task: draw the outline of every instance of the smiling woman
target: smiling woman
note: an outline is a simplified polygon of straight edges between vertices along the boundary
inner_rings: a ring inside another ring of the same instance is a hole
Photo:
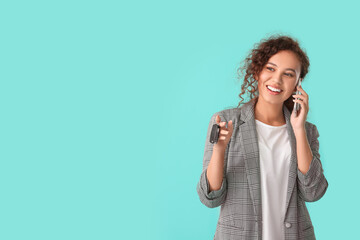
[[[239,96],[242,100],[238,103],[238,108],[242,103],[244,99],[242,96],[247,92],[250,93],[250,99],[257,99],[259,95],[258,83],[256,78],[262,71],[275,72],[280,69],[285,79],[293,80],[295,89],[296,79],[300,78],[304,79],[307,74],[310,65],[308,56],[304,50],[300,48],[298,41],[288,36],[274,35],[257,43],[254,49],[253,48],[243,62],[244,64],[237,69],[239,80],[244,79]],[[284,101],[284,105],[288,108],[289,112],[293,110],[294,103],[290,94],[285,94],[288,98]],[[277,56],[274,58],[275,53],[280,53],[284,56]],[[294,60],[289,64],[288,59]],[[299,68],[295,69],[297,65]],[[281,63],[277,62],[281,60]],[[272,86],[275,88],[278,86]]]
[[[307,75],[309,64],[308,57],[299,46],[298,42],[287,36],[274,36],[261,42],[245,60],[245,64],[241,69],[246,71],[244,82],[240,96],[250,87],[251,99],[239,108],[226,109],[213,114],[209,122],[203,160],[203,170],[197,185],[197,191],[201,202],[208,207],[213,208],[221,205],[220,215],[213,240],[232,239],[293,240],[315,240],[314,228],[308,211],[305,202],[313,202],[319,200],[325,193],[328,187],[328,182],[324,175],[319,152],[319,133],[315,124],[306,121],[307,114],[309,109],[308,94],[298,83]],[[218,142],[211,141],[211,129],[218,129]],[[298,113],[293,110],[294,102],[298,103],[301,107]],[[301,94],[293,94],[297,89]]]

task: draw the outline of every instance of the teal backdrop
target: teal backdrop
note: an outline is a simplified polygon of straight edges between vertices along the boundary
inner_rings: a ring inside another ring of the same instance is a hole
[[[320,135],[320,155],[329,185],[327,193],[319,201],[307,204],[318,239],[354,239],[358,237],[359,199],[359,128],[358,94],[360,86],[359,70],[360,39],[358,11],[360,4],[356,1],[107,1],[0,1],[0,81],[1,122],[0,127],[0,239],[9,240],[71,240],[86,239],[209,240],[214,235],[220,208],[210,209],[201,204],[196,191],[196,185],[200,178],[206,133],[211,115],[225,108],[238,106],[241,81],[237,80],[236,69],[252,48],[262,39],[276,33],[287,34],[298,39],[310,58],[310,71],[304,80],[303,87],[308,94],[310,109],[307,120],[317,125]]]

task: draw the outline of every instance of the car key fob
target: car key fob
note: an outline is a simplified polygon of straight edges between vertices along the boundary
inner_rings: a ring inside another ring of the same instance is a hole
[[[213,124],[210,137],[210,143],[217,143],[219,137],[220,127],[218,124]]]

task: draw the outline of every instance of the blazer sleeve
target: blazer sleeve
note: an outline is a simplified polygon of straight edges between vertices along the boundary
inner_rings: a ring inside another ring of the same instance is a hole
[[[319,200],[325,193],[328,187],[328,182],[324,175],[322,165],[320,160],[319,147],[319,143],[318,139],[319,135],[316,125],[312,124],[311,136],[310,147],[312,151],[313,157],[308,170],[305,175],[297,168],[298,183],[298,187],[300,198],[307,202],[313,202]]]
[[[211,159],[213,151],[213,144],[209,142],[212,127],[216,122],[216,115],[219,115],[221,117],[221,121],[227,121],[219,112],[214,114],[211,118],[208,128],[207,133],[205,144],[204,154],[203,161],[203,169],[200,178],[199,182],[197,184],[197,192],[201,202],[206,206],[210,208],[215,208],[222,204],[225,200],[227,192],[226,168],[226,164],[228,153],[228,146],[225,152],[224,167],[224,171],[222,184],[220,189],[216,190],[210,191],[209,183],[207,177],[207,171],[208,165]]]

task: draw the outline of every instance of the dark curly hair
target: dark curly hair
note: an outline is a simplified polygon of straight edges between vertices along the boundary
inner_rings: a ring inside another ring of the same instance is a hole
[[[276,34],[261,40],[259,43],[255,44],[255,48],[250,51],[247,57],[243,60],[241,66],[237,70],[239,81],[244,75],[244,81],[241,87],[241,92],[239,96],[242,100],[238,103],[237,109],[240,105],[244,99],[242,96],[247,90],[250,94],[250,101],[253,100],[258,101],[258,86],[257,82],[254,77],[258,75],[271,57],[278,52],[284,50],[289,50],[294,52],[297,56],[301,64],[301,69],[300,78],[304,79],[309,69],[309,59],[305,51],[301,49],[297,40],[289,36],[278,34]],[[291,113],[294,105],[291,95],[284,103]]]

